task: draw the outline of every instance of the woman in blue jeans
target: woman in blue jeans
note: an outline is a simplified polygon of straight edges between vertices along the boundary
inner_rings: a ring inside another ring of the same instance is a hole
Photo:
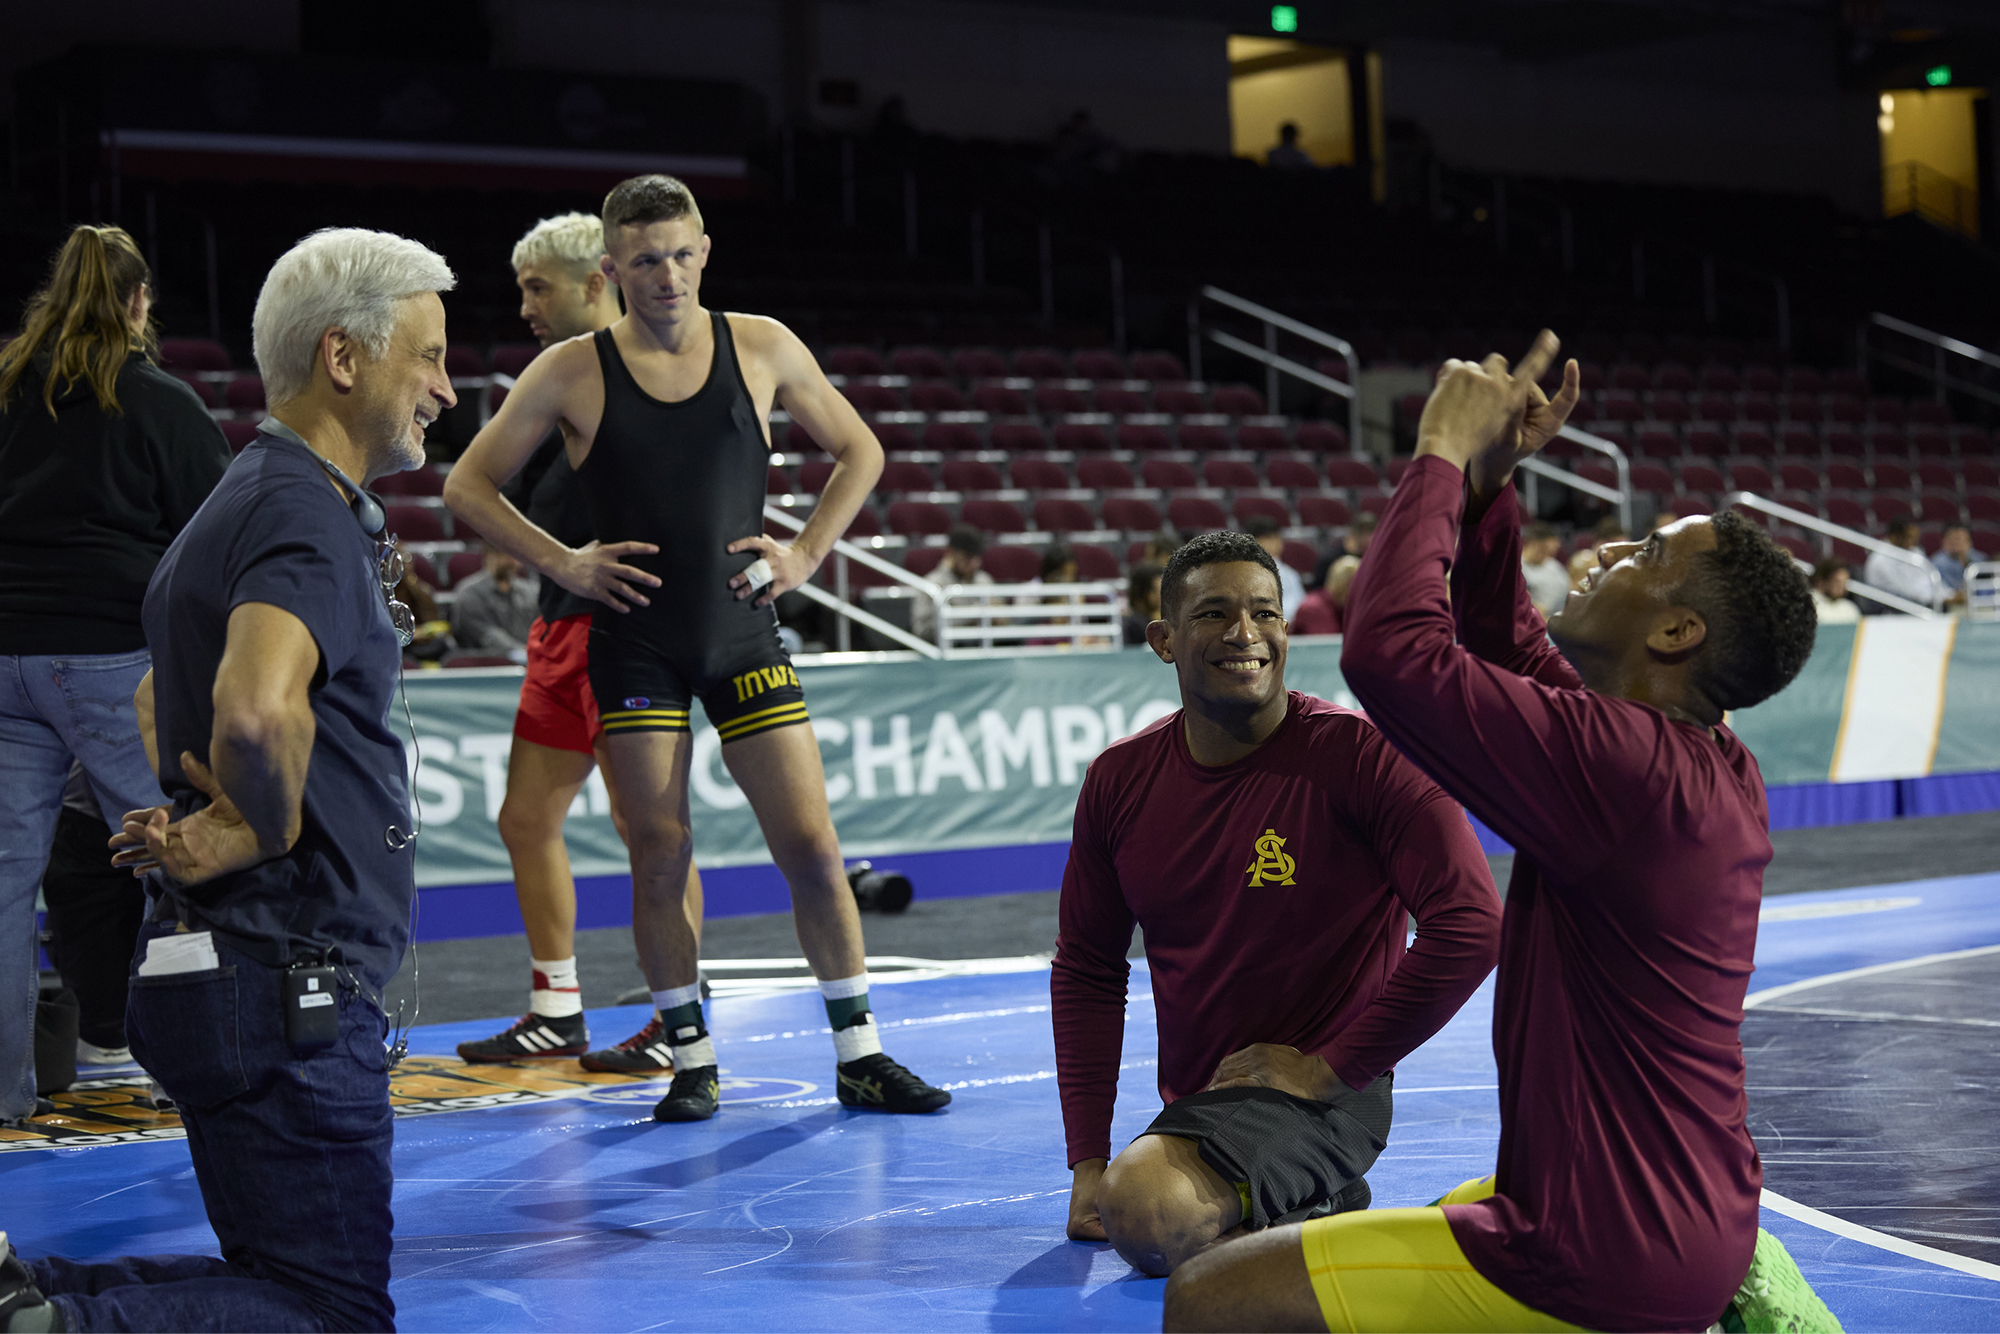
[[[190,387],[156,367],[148,267],[129,235],[120,228],[77,226],[56,256],[47,282],[26,305],[20,336],[0,350],[0,1124],[37,1113],[32,1034],[37,990],[35,903],[73,759],[80,764],[107,822],[163,802],[142,743],[132,695],[151,664],[139,615],[153,567],[226,470],[231,458],[219,428]]]

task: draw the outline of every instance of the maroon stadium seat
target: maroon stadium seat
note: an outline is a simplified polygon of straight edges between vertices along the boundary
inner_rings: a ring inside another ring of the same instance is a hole
[[[262,379],[256,376],[239,376],[228,383],[224,396],[224,401],[230,410],[239,413],[261,413],[267,408]]]
[[[182,373],[175,376],[193,392],[204,406],[212,410],[222,408],[222,396],[213,382],[197,379],[190,373]]]
[[[941,479],[945,489],[963,492],[992,491],[1004,489],[1005,483],[999,471],[993,464],[978,459],[948,459],[941,465]]]
[[[1034,391],[1034,405],[1036,411],[1045,415],[1055,415],[1090,412],[1091,408],[1091,396],[1087,391],[1071,387],[1061,382],[1040,384]]]
[[[1181,449],[1207,452],[1228,451],[1233,447],[1228,427],[1205,422],[1182,424],[1178,430],[1178,440]]]
[[[1962,456],[1977,454],[1983,455],[1992,453],[1993,449],[1991,437],[1984,427],[1971,424],[1960,424],[1952,427],[1950,432],[1953,443],[1958,453]]]
[[[1119,567],[1116,557],[1109,551],[1093,543],[1077,543],[1070,547],[1077,560],[1079,579],[1091,582],[1110,582],[1119,578]]]
[[[1753,456],[1768,461],[1776,454],[1776,446],[1770,431],[1764,426],[1752,423],[1739,422],[1731,430],[1732,447],[1737,454]]]
[[[1742,388],[1741,379],[1735,370],[1728,366],[1715,363],[1710,363],[1700,367],[1697,376],[1697,387],[1704,392],[1724,394],[1737,394]]]
[[[834,460],[822,456],[807,459],[801,464],[797,477],[797,483],[801,492],[817,495],[823,491],[835,466]]]
[[[1059,352],[1051,348],[1020,348],[1013,355],[1011,369],[1013,374],[1035,379],[1062,379],[1069,376],[1068,360]]]
[[[863,382],[851,382],[842,387],[841,392],[864,414],[901,411],[903,407],[903,393],[898,389],[887,385]]]
[[[1729,469],[1730,481],[1733,488],[1767,495],[1773,488],[1773,479],[1768,469],[1758,463],[1738,462],[1731,465]]]
[[[1173,442],[1165,427],[1152,423],[1125,422],[1116,427],[1115,434],[1116,444],[1119,449],[1156,452],[1171,449]]]
[[[1262,516],[1271,518],[1282,527],[1291,525],[1292,519],[1291,512],[1284,499],[1268,494],[1238,495],[1232,507],[1233,515],[1238,524],[1246,526],[1253,517]]]
[[[1799,560],[1812,561],[1817,558],[1818,552],[1807,539],[1794,533],[1778,533],[1773,535],[1773,540]]]
[[[1029,413],[1028,398],[1021,390],[999,383],[989,381],[975,386],[972,393],[972,402],[976,408],[995,416],[1023,416]]]
[[[1174,460],[1154,458],[1142,461],[1141,471],[1145,486],[1161,489],[1192,489],[1202,485],[1189,464]]]
[[[1780,397],[1780,406],[1783,419],[1795,422],[1816,424],[1825,420],[1825,411],[1816,394],[1789,392]]]
[[[1039,424],[1018,422],[995,423],[990,429],[989,436],[994,448],[1013,452],[1045,451],[1050,447],[1047,437]]]
[[[1738,420],[1756,421],[1769,424],[1777,422],[1782,415],[1776,397],[1767,393],[1749,392],[1739,398],[1736,413]]]
[[[1635,491],[1656,496],[1669,496],[1675,489],[1672,476],[1664,466],[1644,462],[1633,462],[1629,469],[1630,482]]]
[[[1927,524],[1949,524],[1959,522],[1964,518],[1957,494],[1943,491],[1926,491],[1919,498],[1918,518],[1920,522]]]
[[[447,374],[455,379],[483,376],[488,372],[484,356],[474,348],[460,344],[448,346],[445,360]]]
[[[1811,425],[1800,423],[1788,423],[1780,426],[1776,436],[1780,450],[1787,455],[1810,457],[1818,457],[1823,451],[1817,434]]]
[[[430,559],[419,553],[405,552],[405,567],[422,582],[435,589],[443,586],[440,580],[437,569]]]
[[[1968,487],[1991,487],[2000,486],[2000,469],[1992,459],[1962,458],[1959,465],[1964,485]]]
[[[1865,400],[1868,419],[1874,422],[1901,426],[1907,419],[1907,413],[1903,400],[1898,397],[1876,395]]]
[[[952,514],[944,505],[933,502],[904,500],[892,503],[888,509],[888,526],[892,533],[908,536],[941,535],[949,532],[953,522]]]
[[[926,465],[912,461],[893,459],[885,463],[884,470],[875,489],[884,492],[925,492],[937,489],[937,480]],[[816,492],[824,489],[824,481],[812,488]]]
[[[1864,470],[1857,462],[1837,460],[1827,464],[1824,472],[1825,486],[1831,490],[1856,491],[1868,489]]]
[[[963,502],[960,509],[960,521],[988,533],[1019,533],[1027,530],[1027,522],[1019,507],[1011,502],[992,498],[972,498]]]
[[[1853,431],[1836,427],[1830,427],[1822,433],[1822,444],[1828,456],[1843,456],[1857,459],[1865,456],[1865,446],[1861,437]]]
[[[1105,499],[1101,507],[1101,517],[1105,527],[1133,532],[1148,532],[1158,530],[1162,523],[1160,511],[1150,501],[1140,497],[1114,495]]]
[[[1073,371],[1076,376],[1093,380],[1122,380],[1128,377],[1124,358],[1111,349],[1086,349],[1075,353]]]
[[[849,538],[882,536],[882,525],[880,517],[873,506],[864,504],[858,511],[842,536]]]
[[[1096,410],[1119,415],[1142,414],[1151,410],[1150,395],[1146,390],[1118,385],[1098,385],[1094,392]]]
[[[158,364],[164,369],[176,372],[227,371],[232,369],[231,359],[222,344],[204,339],[175,338],[162,340],[159,345]]]
[[[979,450],[982,446],[978,431],[974,426],[964,422],[931,422],[925,426],[922,435],[922,448],[948,453],[971,452]]]
[[[1330,484],[1337,487],[1375,487],[1379,479],[1373,464],[1364,459],[1348,456],[1340,456],[1329,459],[1327,465],[1327,477]]]
[[[1973,522],[1982,524],[2000,522],[2000,490],[1987,488],[1967,492],[1965,506],[1968,516]],[[1976,542],[1974,546],[1992,556],[2000,555],[2000,545]]]
[[[1902,462],[1878,457],[1871,468],[1873,484],[1878,489],[1908,490],[1912,484],[1910,469]],[[1955,481],[1944,484],[1947,488],[1955,489]]]
[[[1708,458],[1720,455],[1727,450],[1727,434],[1720,424],[1702,422],[1693,422],[1682,432],[1683,452]]]
[[[844,346],[829,348],[824,360],[825,370],[830,374],[849,376],[882,374],[884,369],[881,359],[873,349],[859,346]]]
[[[1655,390],[1668,390],[1691,394],[1697,387],[1697,380],[1692,370],[1685,364],[1674,361],[1666,361],[1658,364],[1653,371],[1651,385]]]
[[[1104,456],[1084,456],[1077,461],[1076,480],[1082,487],[1103,490],[1129,489],[1137,484],[1129,467],[1122,461]]]
[[[1573,470],[1581,479],[1606,487],[1615,488],[1617,481],[1616,471],[1610,464],[1591,461],[1584,461],[1575,465]]]
[[[946,548],[942,546],[924,547],[911,547],[906,553],[902,562],[905,569],[914,574],[928,577],[941,564]]]
[[[1629,390],[1615,389],[1608,391],[1597,409],[1601,419],[1611,421],[1636,422],[1647,420],[1650,414],[1634,392]]]
[[[1211,487],[1230,488],[1257,488],[1263,484],[1253,464],[1247,460],[1238,458],[1210,458],[1203,463],[1202,472],[1203,484]]]
[[[1775,396],[1783,390],[1783,379],[1773,367],[1761,364],[1751,364],[1744,367],[1742,377],[1742,387],[1748,392]]]
[[[1911,517],[1913,510],[1911,504],[1906,498],[1891,494],[1876,494],[1868,506],[1876,525],[1885,525],[1894,519]]]
[[[1925,487],[1944,489],[1955,489],[1961,484],[1957,463],[1948,457],[1937,455],[1929,455],[1918,458],[1915,468],[1915,477]]]
[[[1310,459],[1296,456],[1282,457],[1270,457],[1265,464],[1265,475],[1271,485],[1299,489],[1316,489],[1322,484],[1319,472]]]
[[[893,453],[914,451],[919,443],[917,437],[908,425],[900,422],[888,422],[877,419],[871,423],[871,428],[884,450]]]
[[[1288,539],[1283,541],[1280,557],[1282,562],[1303,574],[1311,574],[1318,562],[1319,554],[1313,546],[1303,542]]]
[[[913,379],[936,380],[948,379],[952,373],[949,364],[940,352],[934,348],[921,346],[898,347],[891,355],[888,366],[892,373],[907,376]]]
[[[1312,526],[1327,527],[1346,526],[1351,516],[1348,506],[1340,497],[1319,493],[1302,493],[1297,498],[1298,515],[1302,523]]]
[[[1320,422],[1303,422],[1298,426],[1295,443],[1298,449],[1329,453],[1345,453],[1350,446],[1344,427],[1332,423]],[[1246,440],[1245,448],[1251,447]]]
[[[1181,494],[1168,498],[1168,516],[1175,528],[1181,530],[1209,530],[1228,527],[1228,518],[1222,507],[1215,499],[1203,495]]]
[[[1284,426],[1260,423],[1239,425],[1237,429],[1237,443],[1240,448],[1251,451],[1289,450],[1293,447]],[[1346,449],[1343,432],[1342,442],[1337,448]]]
[[[1633,393],[1642,392],[1652,387],[1652,376],[1644,366],[1631,362],[1623,362],[1610,367],[1610,385],[1613,390],[1621,390]]]
[[[1826,421],[1858,425],[1866,421],[1868,408],[1865,401],[1860,395],[1845,393],[1829,393],[1822,398]]]
[[[952,364],[959,377],[966,379],[982,379],[1003,377],[1008,374],[1007,362],[997,352],[989,348],[961,348],[952,354]]]
[[[449,540],[450,534],[446,525],[446,512],[441,508],[411,505],[390,505],[385,507],[388,532],[406,542],[427,542]]]
[[[232,453],[239,453],[257,434],[257,424],[251,421],[238,420],[218,422]]]
[[[394,496],[435,498],[443,496],[445,476],[427,464],[416,469],[390,474],[377,480],[371,488],[384,497]]]
[[[1680,452],[1679,438],[1671,429],[1662,425],[1654,424],[1642,428],[1635,435],[1632,446],[1636,451],[1655,457],[1670,457]]]
[[[1034,501],[1033,516],[1036,528],[1046,531],[1061,532],[1089,531],[1096,527],[1088,508],[1080,501],[1064,497],[1046,496]]]
[[[450,586],[455,587],[482,570],[484,562],[484,554],[479,551],[461,551],[452,554],[447,559],[445,576]]]
[[[1104,427],[1095,423],[1083,422],[1064,422],[1056,427],[1054,433],[1055,444],[1058,449],[1072,452],[1103,451],[1111,447],[1110,439]]]
[[[1041,553],[1037,548],[1029,546],[994,546],[986,548],[981,568],[998,584],[1019,584],[1031,582],[1040,575]]]
[[[767,495],[778,495],[789,494],[792,489],[792,480],[789,470],[775,465],[767,466]]]
[[[966,400],[956,386],[944,381],[925,381],[914,384],[909,391],[909,401],[912,409],[923,412],[963,411],[966,407]]]
[[[1131,374],[1135,378],[1156,381],[1177,381],[1185,379],[1186,373],[1184,363],[1174,353],[1158,351],[1142,351],[1133,354],[1130,361]]]
[[[1062,464],[1048,458],[1021,458],[1010,461],[1008,468],[1012,483],[1015,487],[1031,490],[1067,490],[1072,484],[1069,474]],[[1132,481],[1127,471],[1119,485],[1129,486]],[[953,464],[945,464],[947,480],[952,476],[949,470]]]
[[[1154,402],[1158,411],[1174,415],[1193,415],[1207,413],[1209,409],[1205,392],[1183,382],[1159,385],[1154,390]]]
[[[1710,464],[1688,461],[1681,465],[1679,478],[1682,489],[1710,493],[1721,492],[1728,488],[1721,472]]]
[[[496,373],[517,378],[542,350],[537,343],[509,343],[495,346],[491,369]]]
[[[1241,385],[1223,385],[1217,387],[1212,397],[1213,411],[1231,416],[1261,416],[1265,410],[1263,396],[1254,389]]]

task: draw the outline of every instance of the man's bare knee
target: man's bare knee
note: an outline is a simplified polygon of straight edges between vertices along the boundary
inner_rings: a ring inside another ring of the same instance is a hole
[[[687,824],[670,816],[657,816],[632,823],[630,841],[635,878],[650,881],[661,878],[662,887],[670,887],[676,894],[683,890],[685,877],[684,862],[692,855],[693,843],[691,830]],[[683,868],[676,874],[675,866]]]
[[[560,837],[561,820],[549,820],[545,800],[523,799],[510,792],[502,805],[496,821],[499,834],[510,853],[517,853],[542,847]]]
[[[1170,1274],[1219,1234],[1214,1218],[1182,1176],[1172,1170],[1162,1155],[1146,1152],[1144,1138],[1108,1166],[1099,1190],[1098,1207],[1108,1237],[1121,1257],[1141,1272],[1158,1277]]]

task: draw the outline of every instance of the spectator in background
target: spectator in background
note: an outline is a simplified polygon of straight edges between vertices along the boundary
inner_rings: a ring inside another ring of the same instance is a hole
[[[1969,566],[1990,560],[1989,555],[1973,548],[1970,529],[1964,524],[1955,523],[1945,526],[1939,551],[1932,556],[1932,562],[1943,580],[1947,606],[1958,606],[1967,603],[1966,571]]]
[[[1342,538],[1342,550],[1344,554],[1360,558],[1365,556],[1373,540],[1378,521],[1377,516],[1371,512],[1364,511],[1353,516]]]
[[[232,460],[221,431],[191,389],[155,365],[149,269],[130,236],[120,228],[77,226],[54,258],[49,279],[28,301],[19,337],[0,350],[0,959],[0,1123],[38,1113],[32,1048],[38,978],[34,899],[56,831],[72,761],[80,762],[95,805],[112,818],[161,804],[162,792],[147,762],[133,696],[151,664],[140,614],[149,578],[165,551],[220,479]],[[114,947],[129,961],[136,932]]]
[[[942,585],[991,585],[995,582],[990,574],[982,570],[985,537],[976,529],[966,524],[958,524],[949,533],[944,557],[932,575],[932,581]],[[912,607],[912,632],[922,638],[934,640],[938,637],[937,608],[928,596],[916,598]]]
[[[449,620],[454,641],[461,651],[498,654],[525,653],[529,630],[539,610],[539,581],[525,574],[517,560],[505,552],[487,545],[484,550],[482,570],[457,587]]]
[[[1300,127],[1294,122],[1286,122],[1280,127],[1278,144],[1266,152],[1266,166],[1282,170],[1312,170],[1316,164],[1299,146]]]
[[[1348,590],[1361,564],[1360,558],[1343,554],[1331,562],[1321,586],[1308,593],[1297,614],[1288,627],[1288,633],[1298,636],[1343,634]]]
[[[42,882],[50,960],[78,1001],[80,1025],[75,1057],[79,1067],[121,1065],[131,1061],[125,1025],[131,963],[145,913],[145,891],[129,872],[111,863],[107,846],[114,833],[105,820],[81,765],[72,765]]]
[[[1182,543],[1178,535],[1170,532],[1161,532],[1148,539],[1144,552],[1143,559],[1147,562],[1159,565],[1163,570],[1174,552]]]
[[[1280,525],[1268,515],[1256,515],[1249,519],[1244,529],[1273,560],[1278,569],[1284,617],[1289,621],[1298,611],[1307,594],[1299,572],[1283,560],[1283,539]]]
[[[1546,617],[1562,606],[1571,587],[1569,571],[1557,557],[1562,542],[1555,529],[1548,523],[1538,521],[1525,526],[1522,536],[1522,555],[1523,577],[1534,606]]]
[[[1045,585],[1072,584],[1079,581],[1078,562],[1073,551],[1066,545],[1056,541],[1044,549],[1041,558],[1039,582]]]
[[[1916,560],[1903,560],[1882,551],[1872,551],[1865,562],[1863,582],[1871,587],[1923,606],[1933,606],[1942,574],[1934,572],[1917,551],[1920,530],[1914,520],[1905,517],[1890,520],[1884,539],[1892,546],[1918,555]]]
[[[390,540],[402,558],[403,575],[394,591],[394,596],[410,608],[416,622],[415,639],[404,649],[407,655],[429,662],[440,660],[452,647],[450,622],[442,616],[436,600],[435,589],[416,571],[414,563],[400,541],[392,536]]]
[[[1128,583],[1128,607],[1123,620],[1123,643],[1127,648],[1147,644],[1146,628],[1151,622],[1160,618],[1160,584],[1163,572],[1163,566],[1147,561],[1132,567]]]
[[[1816,562],[1811,579],[1811,593],[1819,625],[1854,623],[1860,619],[1860,608],[1848,595],[1850,568],[1847,563],[1833,556]]]

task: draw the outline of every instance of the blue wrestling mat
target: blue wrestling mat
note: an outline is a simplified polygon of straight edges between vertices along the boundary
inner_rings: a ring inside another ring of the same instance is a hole
[[[1044,967],[1033,959],[918,966],[880,962],[875,993],[886,1050],[956,1095],[951,1108],[927,1118],[851,1112],[837,1106],[823,1008],[816,991],[722,970],[710,1017],[724,1069],[723,1113],[706,1123],[660,1127],[649,1115],[665,1084],[584,1075],[572,1061],[467,1068],[450,1055],[456,1042],[492,1033],[492,1021],[418,1029],[398,1080],[395,1296],[404,1330],[1158,1330],[1163,1282],[1135,1275],[1108,1247],[1064,1240],[1067,1193]],[[1782,897],[1766,903],[1747,1044],[1752,1120],[1767,1166],[1765,1226],[1780,1235],[1848,1330],[2000,1330],[2000,1001],[2000,874]],[[0,1143],[0,1222],[23,1252],[79,1257],[214,1250],[191,1171],[170,1117],[143,1109],[115,1078],[80,1087],[43,1131]],[[1399,1067],[1395,1131],[1371,1178],[1377,1207],[1422,1204],[1490,1167],[1497,1137],[1489,982],[1443,1032]],[[1153,1017],[1144,965],[1136,965],[1114,1144],[1134,1136],[1157,1110]],[[594,1036],[612,1042],[641,1025],[644,1010],[592,1011]]]

